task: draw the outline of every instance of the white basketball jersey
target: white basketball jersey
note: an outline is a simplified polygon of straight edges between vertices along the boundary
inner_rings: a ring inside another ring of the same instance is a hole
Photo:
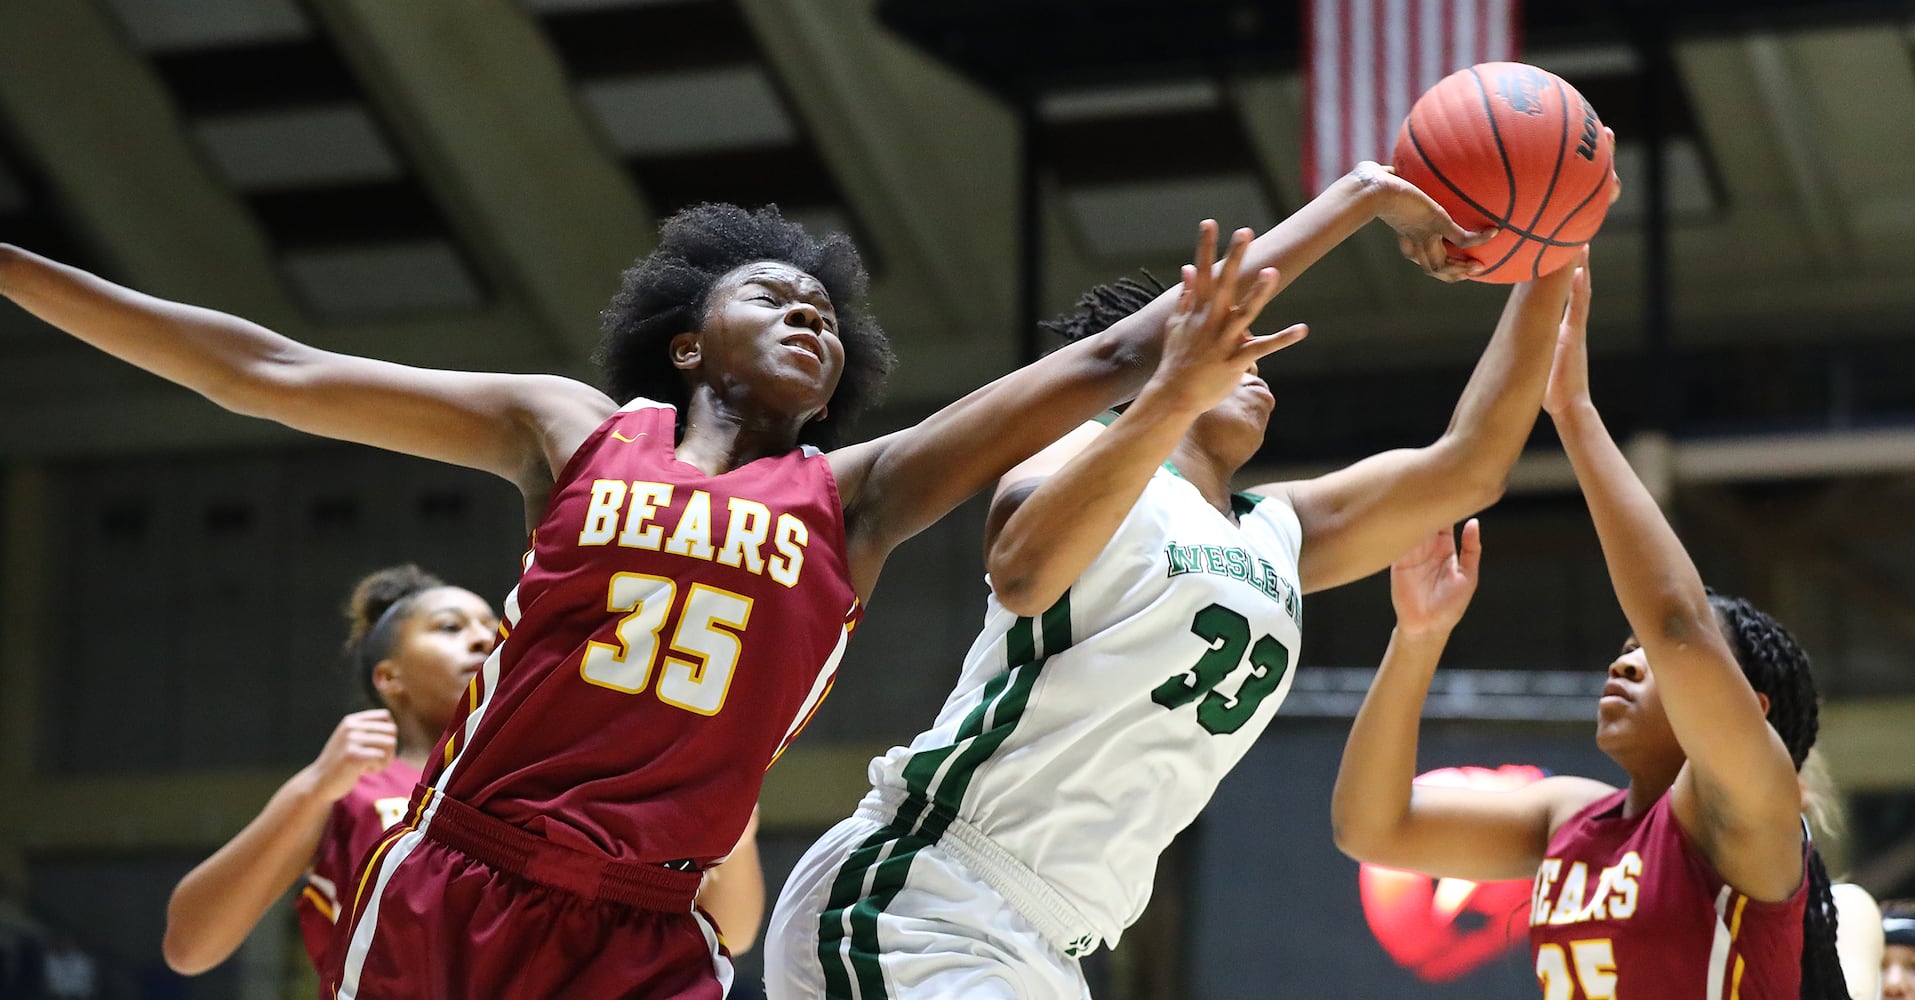
[[[1289,691],[1300,640],[1299,521],[1286,501],[1239,495],[1235,524],[1173,471],[1159,470],[1110,542],[1060,601],[1038,618],[1016,617],[991,598],[982,633],[967,655],[958,684],[931,730],[871,763],[872,783],[882,792],[903,793],[980,831],[1063,895],[1111,945],[1148,903],[1158,856],[1204,807],[1222,777],[1250,748]]]

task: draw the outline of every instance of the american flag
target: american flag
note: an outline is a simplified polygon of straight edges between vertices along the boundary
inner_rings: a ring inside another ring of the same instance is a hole
[[[1388,163],[1400,125],[1419,95],[1451,72],[1479,63],[1514,60],[1518,47],[1518,0],[1309,0],[1305,5],[1306,71],[1304,178],[1307,192],[1317,194],[1362,159]]]

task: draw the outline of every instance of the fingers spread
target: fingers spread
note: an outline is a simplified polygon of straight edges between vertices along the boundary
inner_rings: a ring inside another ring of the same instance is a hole
[[[1234,232],[1220,271],[1216,277],[1215,288],[1234,292],[1238,287],[1238,276],[1252,235],[1250,229],[1244,228]]]
[[[1218,227],[1215,220],[1205,220],[1200,224],[1197,250],[1193,265],[1194,271],[1190,286],[1199,301],[1209,297],[1216,254]]]
[[[1299,323],[1273,334],[1251,338],[1244,343],[1239,353],[1239,357],[1246,361],[1259,359],[1294,345],[1308,336],[1308,325]]]

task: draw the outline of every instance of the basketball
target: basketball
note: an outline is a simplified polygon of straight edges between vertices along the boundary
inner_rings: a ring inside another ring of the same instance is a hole
[[[1481,246],[1456,251],[1480,262],[1485,270],[1473,280],[1504,284],[1530,280],[1570,263],[1600,228],[1610,204],[1608,185],[1613,166],[1613,147],[1594,108],[1565,80],[1532,65],[1503,62],[1479,64],[1446,77],[1418,98],[1398,133],[1393,159],[1396,171],[1444,207],[1458,224],[1471,231],[1496,226],[1500,234]]]

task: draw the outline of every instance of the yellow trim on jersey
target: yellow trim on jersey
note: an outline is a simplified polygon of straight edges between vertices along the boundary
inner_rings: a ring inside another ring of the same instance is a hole
[[[361,880],[354,896],[352,911],[355,917],[361,912],[364,891],[373,874],[379,867],[385,853],[398,839],[411,830],[410,824],[404,827],[396,828],[380,841],[369,856],[362,872]]]
[[[1739,992],[1745,965],[1743,957],[1738,955],[1736,959],[1732,980],[1731,1000],[1739,1000]]]
[[[767,772],[778,761],[815,717],[835,686],[835,676],[828,682],[809,712],[801,723],[792,732],[785,742],[780,746],[766,766]]]
[[[1745,895],[1738,896],[1730,926],[1730,937],[1732,944],[1739,935],[1740,923],[1749,898]]]
[[[396,827],[379,842],[365,864],[360,883],[354,894],[352,913],[355,920],[361,911],[364,893],[373,873],[380,867],[383,857],[396,841],[416,828],[436,789],[427,787],[417,810],[404,826]]]
[[[337,922],[336,909],[315,887],[308,885],[301,894],[302,898],[310,902],[318,912],[332,922]]]

